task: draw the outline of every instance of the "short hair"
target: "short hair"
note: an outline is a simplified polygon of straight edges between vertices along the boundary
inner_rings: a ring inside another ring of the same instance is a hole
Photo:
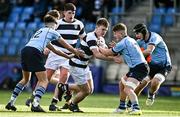
[[[60,18],[60,14],[58,10],[51,10],[46,13],[58,19]]]
[[[107,19],[105,18],[99,18],[96,23],[96,26],[101,26],[102,25],[107,28],[108,26],[109,28],[109,23]]]
[[[69,11],[67,10],[76,11],[76,6],[72,3],[66,3],[64,7],[64,11]]]
[[[117,23],[119,24],[116,24],[113,28],[114,33],[116,31],[123,31],[127,32],[127,28],[125,24],[121,23]]]
[[[57,25],[57,23],[56,19],[52,16],[48,14],[46,15],[45,15],[43,19],[45,24],[48,23],[56,23]]]

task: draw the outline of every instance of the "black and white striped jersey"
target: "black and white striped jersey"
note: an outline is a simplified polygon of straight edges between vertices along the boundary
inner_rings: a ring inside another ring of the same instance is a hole
[[[75,47],[80,36],[83,37],[85,37],[86,34],[84,28],[84,24],[80,21],[76,19],[75,18],[74,22],[69,23],[64,20],[65,19],[62,19],[58,20],[58,23],[59,25],[57,29],[57,33],[58,31],[60,35],[61,33],[61,35],[66,41],[66,42],[70,44],[74,47]],[[66,53],[72,53],[69,51],[56,41],[53,41],[52,44],[57,46],[61,48],[61,50],[65,52]]]
[[[82,68],[86,68],[88,64],[90,59],[92,58],[93,54],[93,52],[91,50],[95,48],[98,48],[98,43],[97,43],[99,39],[104,40],[100,42],[103,42],[105,44],[104,38],[102,37],[98,39],[97,34],[96,36],[95,32],[90,32],[90,34],[89,32],[83,40],[81,40],[80,47],[81,51],[83,51],[84,55],[84,57],[82,57],[78,58],[77,56],[73,57],[69,62],[70,65],[73,66],[79,67]]]

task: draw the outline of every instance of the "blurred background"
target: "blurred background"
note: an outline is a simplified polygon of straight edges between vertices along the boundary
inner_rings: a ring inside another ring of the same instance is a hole
[[[132,30],[136,23],[144,23],[148,25],[149,30],[159,33],[163,38],[167,45],[169,49],[172,60],[173,66],[172,72],[168,76],[165,82],[159,91],[159,95],[176,96],[180,96],[180,29],[180,0],[0,0],[0,89],[5,90],[9,90],[13,89],[16,84],[21,78],[21,67],[19,57],[21,48],[27,43],[33,33],[39,28],[43,26],[42,18],[48,10],[56,9],[63,12],[63,7],[65,3],[70,2],[75,4],[77,8],[76,14],[76,18],[80,20],[84,23],[86,34],[94,29],[96,20],[100,17],[107,17],[110,23],[110,28],[106,36],[106,42],[108,43],[113,39],[111,30],[113,25],[119,22],[122,22],[126,24],[128,28],[128,32],[130,36],[134,37]],[[120,79],[123,75],[127,73],[128,69],[127,65],[123,64],[118,64],[111,62],[107,62],[99,60],[92,60],[90,65],[93,74],[95,89],[95,93],[105,93],[118,94],[118,83]],[[26,90],[31,92],[34,87],[33,83],[37,81],[33,74],[33,79],[29,83]],[[47,90],[49,91],[53,91],[54,86],[50,84]],[[142,94],[146,94],[147,90],[146,88]],[[71,77],[68,82],[72,82]]]

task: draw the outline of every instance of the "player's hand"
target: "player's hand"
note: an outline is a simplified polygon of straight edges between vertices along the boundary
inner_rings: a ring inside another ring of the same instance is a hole
[[[116,44],[116,42],[115,41],[111,41],[108,46],[110,47],[108,48],[113,48]]]
[[[51,51],[47,48],[45,48],[43,52],[45,54],[43,55],[48,55],[50,52]]]
[[[120,56],[114,56],[113,58],[115,63],[121,64],[122,62],[123,64],[123,58]]]
[[[75,49],[75,55],[79,57],[80,59],[80,57],[84,57],[84,52],[83,51],[79,49]]]
[[[150,63],[152,58],[151,59],[151,55],[147,55],[145,58],[148,63]],[[142,46],[141,48],[140,48],[142,52],[145,50]]]
[[[68,55],[70,60],[72,58],[75,56],[75,55],[76,54],[72,54]]]

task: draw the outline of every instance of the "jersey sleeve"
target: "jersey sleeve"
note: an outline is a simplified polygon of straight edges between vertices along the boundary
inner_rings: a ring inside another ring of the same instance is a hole
[[[62,38],[62,37],[57,31],[53,30],[49,32],[51,36],[52,40],[57,40]]]
[[[97,44],[97,40],[90,36],[87,36],[86,39],[87,45],[88,45],[90,49],[98,48]]]
[[[155,46],[159,44],[161,41],[162,40],[158,37],[155,37],[155,36],[151,38],[149,42],[149,45],[155,45]]]
[[[122,41],[118,42],[112,49],[112,51],[116,54],[120,54],[120,52],[124,49],[124,45],[123,45]]]
[[[84,25],[81,21],[80,26],[80,30],[79,34],[80,36],[85,37],[86,35],[85,28],[84,30]]]

